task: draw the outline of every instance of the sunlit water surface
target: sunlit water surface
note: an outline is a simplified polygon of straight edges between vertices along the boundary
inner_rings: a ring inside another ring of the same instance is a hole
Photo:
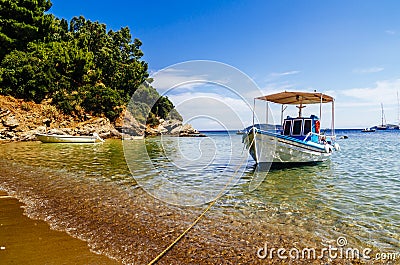
[[[227,188],[215,206],[221,214],[254,220],[266,220],[270,223],[287,226],[289,231],[295,229],[307,231],[326,241],[334,240],[339,236],[345,236],[352,244],[372,247],[387,251],[400,249],[400,165],[399,152],[400,132],[379,132],[366,134],[356,131],[339,131],[338,135],[347,135],[348,139],[339,140],[341,151],[334,153],[330,161],[314,166],[274,170],[262,174],[265,179],[255,191],[249,191],[249,185],[256,171],[254,161],[243,154],[247,155],[241,142],[241,135],[222,133],[208,133],[209,138],[179,138],[167,137],[125,142],[109,140],[102,144],[44,144],[37,142],[14,143],[0,145],[0,161],[3,166],[12,165],[25,173],[26,181],[30,181],[30,172],[41,172],[40,176],[34,175],[38,182],[49,183],[48,196],[52,196],[53,189],[67,197],[74,196],[67,179],[73,179],[75,184],[80,183],[98,188],[111,182],[121,188],[121,193],[129,190],[133,195],[139,186],[155,197],[174,205],[198,205],[211,201]],[[16,187],[22,179],[13,180],[10,175],[9,182]],[[4,185],[0,182],[0,188],[9,189],[12,185]],[[29,192],[25,192],[23,196],[29,197]]]

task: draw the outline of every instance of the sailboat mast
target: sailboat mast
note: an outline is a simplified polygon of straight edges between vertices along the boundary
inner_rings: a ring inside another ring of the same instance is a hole
[[[381,103],[382,117],[381,116],[382,122],[381,124],[383,128],[384,124],[384,114],[383,103]]]
[[[400,127],[400,104],[399,97],[399,93],[397,90],[397,96],[398,110],[398,124]]]

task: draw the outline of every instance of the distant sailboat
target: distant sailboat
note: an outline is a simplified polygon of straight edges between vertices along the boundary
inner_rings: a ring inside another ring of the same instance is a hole
[[[400,127],[400,107],[398,93],[397,91],[397,96],[398,102],[399,122],[396,126],[396,124],[388,124],[386,121],[385,113],[384,112],[383,103],[381,103],[381,112],[382,110],[381,119],[381,124],[373,127],[370,129],[383,130],[398,130]]]
[[[386,124],[386,120],[383,107],[383,103],[381,103],[382,116],[381,118],[382,120],[381,125],[377,125],[376,128],[378,130],[386,130],[388,129],[388,125]]]
[[[391,130],[399,130],[400,128],[400,111],[399,94],[397,90],[397,103],[398,107],[397,105],[398,113],[398,123],[396,124],[387,124],[388,129]]]
[[[398,110],[398,125],[397,129],[400,129],[400,102],[399,97],[399,93],[397,90],[397,96]]]

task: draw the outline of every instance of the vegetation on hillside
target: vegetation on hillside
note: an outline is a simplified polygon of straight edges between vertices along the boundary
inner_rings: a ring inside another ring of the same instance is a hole
[[[33,101],[38,103],[44,100],[48,100],[62,112],[80,117],[83,113],[90,113],[94,115],[104,115],[112,120],[116,119],[139,87],[148,79],[147,63],[141,59],[143,53],[140,49],[142,42],[138,39],[133,40],[128,26],[117,31],[107,30],[106,25],[88,20],[82,16],[74,18],[69,22],[64,19],[59,19],[50,14],[46,13],[51,7],[51,0],[0,0],[0,94]],[[130,107],[143,116],[143,122],[147,115],[144,111],[151,111],[150,116],[165,118],[174,107],[167,97],[160,97],[156,90],[146,83],[143,89]],[[145,101],[146,97],[158,100]],[[148,105],[153,102],[157,105]]]
[[[166,96],[160,97],[159,93],[148,83],[152,81],[150,79],[149,82],[145,82],[137,89],[132,97],[132,99],[128,105],[128,109],[132,114],[139,122],[154,125],[158,125],[158,121],[157,117],[160,117],[164,119],[174,119],[182,121],[183,120],[180,114],[175,110],[173,105],[171,101]]]

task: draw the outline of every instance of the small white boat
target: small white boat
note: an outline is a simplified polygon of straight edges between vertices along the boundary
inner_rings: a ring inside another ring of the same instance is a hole
[[[91,143],[104,142],[104,140],[96,133],[94,133],[93,136],[75,136],[69,135],[49,134],[36,134],[36,138],[40,141],[44,143]]]
[[[245,129],[248,133],[243,136],[243,141],[256,163],[271,163],[276,166],[282,167],[293,166],[310,163],[322,162],[328,159],[334,150],[340,150],[339,144],[335,142],[336,139],[334,127],[334,99],[330,96],[321,93],[313,92],[285,92],[255,98],[254,103],[257,100],[267,101],[267,113],[269,102],[277,103],[282,105],[281,119],[282,121],[282,129],[278,130],[267,130],[268,126],[261,124],[254,124],[254,109],[253,112],[253,125]],[[332,102],[332,122],[331,135],[326,135],[320,131],[320,118],[313,115],[306,117],[302,117],[302,110],[305,104],[320,104],[320,117],[322,110],[321,104]],[[283,115],[285,110],[285,105],[296,105],[299,109],[299,113],[297,117],[289,117],[283,119]],[[266,123],[268,125],[268,117]]]
[[[362,129],[361,132],[375,132],[375,129],[371,128],[364,128],[366,129]]]

